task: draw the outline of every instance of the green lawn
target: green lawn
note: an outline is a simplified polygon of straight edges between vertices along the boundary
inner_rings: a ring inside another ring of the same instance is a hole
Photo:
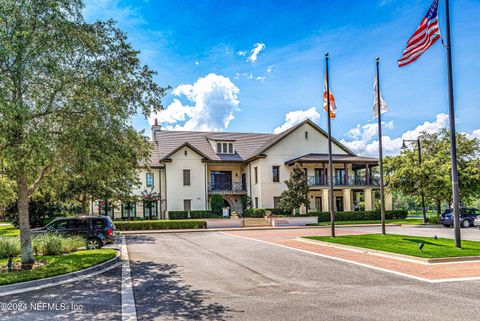
[[[340,236],[333,238],[326,236],[322,236],[304,237],[309,239],[359,247],[401,254],[425,258],[438,258],[451,257],[474,256],[480,256],[480,242],[470,241],[462,241],[462,249],[458,249],[454,247],[454,241],[451,239],[446,239],[440,238],[436,239],[429,237],[420,237],[392,234],[388,234],[384,236],[379,234],[367,234],[363,235],[354,235]],[[422,253],[418,247],[419,243],[423,243],[424,247]]]
[[[421,219],[410,219],[406,218],[408,219],[398,219],[386,220],[387,225],[388,224],[423,224],[423,220]],[[362,221],[336,221],[335,224],[338,225],[362,224],[380,224],[380,220],[364,220]],[[310,226],[316,226],[314,225],[321,226],[330,225],[330,222],[321,222],[317,224],[307,224]]]
[[[17,236],[19,233],[19,229],[15,228],[10,224],[6,225],[0,225],[0,236]]]
[[[118,251],[111,249],[99,249],[97,250],[83,250],[60,256],[40,256],[36,257],[36,260],[41,261],[45,260],[49,263],[42,267],[30,271],[12,272],[0,272],[0,285],[4,285],[33,280],[59,275],[77,271],[90,267],[111,259],[115,257]],[[7,259],[0,260],[0,264],[3,268],[7,263]],[[14,261],[20,261],[19,257]]]

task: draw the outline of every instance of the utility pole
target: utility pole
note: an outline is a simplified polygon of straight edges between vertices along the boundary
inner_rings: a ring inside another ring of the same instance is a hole
[[[381,202],[380,207],[381,221],[381,225],[382,235],[386,235],[385,218],[385,207],[384,182],[383,159],[382,136],[381,113],[381,98],[379,70],[379,62],[380,60],[378,56],[376,59],[376,73],[377,91],[376,96],[377,94],[377,103],[378,123],[379,145],[379,155],[380,177],[380,194]]]

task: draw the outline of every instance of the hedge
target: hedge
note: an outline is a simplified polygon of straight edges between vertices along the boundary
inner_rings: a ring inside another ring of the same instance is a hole
[[[202,229],[207,228],[206,221],[202,220],[146,220],[142,221],[116,221],[114,222],[116,229],[120,231],[139,230],[151,230],[174,229]]]
[[[283,209],[277,208],[248,208],[243,214],[244,217],[262,217],[265,215],[266,211],[270,211],[272,215],[292,216],[292,213],[284,211]],[[314,213],[312,214],[311,212],[307,214],[306,213],[301,215],[305,216],[316,216],[317,214],[318,213]]]
[[[375,220],[379,220],[381,219],[379,211],[350,211],[346,212],[335,212],[335,221],[352,221]],[[405,219],[408,215],[408,211],[404,210],[390,210],[385,212],[385,219]],[[310,215],[318,215],[318,222],[330,222],[330,216],[329,212],[311,212]]]
[[[204,210],[193,210],[195,211],[190,211],[190,218],[194,219],[213,218],[221,218],[224,216],[220,215],[215,215],[212,211]],[[169,219],[174,220],[178,220],[189,219],[188,215],[188,211],[169,211],[168,214],[169,215]]]

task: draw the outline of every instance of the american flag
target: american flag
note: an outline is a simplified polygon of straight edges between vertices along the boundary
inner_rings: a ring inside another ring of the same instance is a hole
[[[438,23],[438,10],[439,0],[434,0],[426,15],[411,38],[409,40],[406,48],[403,53],[402,57],[398,61],[399,67],[405,66],[415,61],[440,38],[440,33]]]

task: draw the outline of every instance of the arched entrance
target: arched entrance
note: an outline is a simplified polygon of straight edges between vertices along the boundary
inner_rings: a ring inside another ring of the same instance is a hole
[[[230,217],[231,213],[233,207],[230,201],[224,197],[223,198],[223,203],[224,201],[223,208],[228,208],[228,213]]]

